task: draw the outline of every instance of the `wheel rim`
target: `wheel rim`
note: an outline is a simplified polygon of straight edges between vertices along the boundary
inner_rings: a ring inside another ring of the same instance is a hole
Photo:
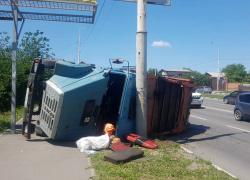
[[[235,117],[238,121],[241,117],[241,112],[238,110],[236,110],[235,113]]]
[[[226,97],[224,100],[224,103],[228,104],[226,103],[228,103],[228,99]]]

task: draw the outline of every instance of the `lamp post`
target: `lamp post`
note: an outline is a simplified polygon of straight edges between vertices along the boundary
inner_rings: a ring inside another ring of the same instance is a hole
[[[78,40],[79,38],[78,43],[78,64],[80,64],[80,30],[82,29],[86,29],[88,27],[83,27],[79,28],[79,36]]]
[[[219,46],[215,44],[212,42],[211,41],[212,44],[218,47],[218,59],[217,72],[218,73],[217,76],[217,93],[219,91],[219,87],[220,73],[219,63],[220,59],[220,51]]]

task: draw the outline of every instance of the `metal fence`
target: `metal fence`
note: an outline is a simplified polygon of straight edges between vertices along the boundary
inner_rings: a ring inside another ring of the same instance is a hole
[[[250,92],[250,84],[242,84],[238,86],[238,89],[241,90],[249,90]]]

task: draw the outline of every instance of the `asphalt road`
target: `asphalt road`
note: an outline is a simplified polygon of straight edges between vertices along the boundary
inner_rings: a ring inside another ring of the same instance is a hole
[[[183,133],[176,136],[172,136],[171,139],[181,143],[184,147],[191,151],[196,155],[202,158],[210,161],[214,164],[218,166],[231,174],[243,180],[250,180],[250,120],[235,121],[233,111],[234,105],[223,104],[222,100],[203,99],[205,100],[201,109],[192,109],[190,117],[191,128],[187,131]]]

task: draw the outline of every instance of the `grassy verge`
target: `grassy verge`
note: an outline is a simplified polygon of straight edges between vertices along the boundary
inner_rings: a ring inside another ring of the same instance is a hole
[[[0,112],[0,133],[1,133],[7,129],[10,128],[11,122],[11,111],[6,111],[8,112]],[[20,107],[16,109],[16,119],[18,120],[22,118],[23,117],[24,107]]]
[[[159,148],[155,150],[146,149],[138,146],[133,146],[136,148],[142,149],[146,157],[153,158],[147,161],[141,162],[131,162],[123,164],[116,165],[106,161],[104,161],[104,156],[112,151],[101,151],[96,155],[90,155],[92,167],[95,169],[96,176],[91,179],[112,180],[129,179],[133,180],[138,179],[142,180],[151,179],[163,180],[167,179],[176,180],[183,179],[181,180],[193,179],[191,180],[210,179],[223,179],[228,180],[235,179],[223,172],[218,170],[209,162],[198,158],[188,153],[181,149],[179,144],[171,141],[166,140],[164,141],[157,140],[155,141],[159,146]]]
[[[219,91],[219,93],[225,93],[229,94],[233,92],[234,91]]]
[[[206,94],[202,94],[203,97],[207,97],[214,98],[223,99],[224,97],[224,95],[218,95]]]

